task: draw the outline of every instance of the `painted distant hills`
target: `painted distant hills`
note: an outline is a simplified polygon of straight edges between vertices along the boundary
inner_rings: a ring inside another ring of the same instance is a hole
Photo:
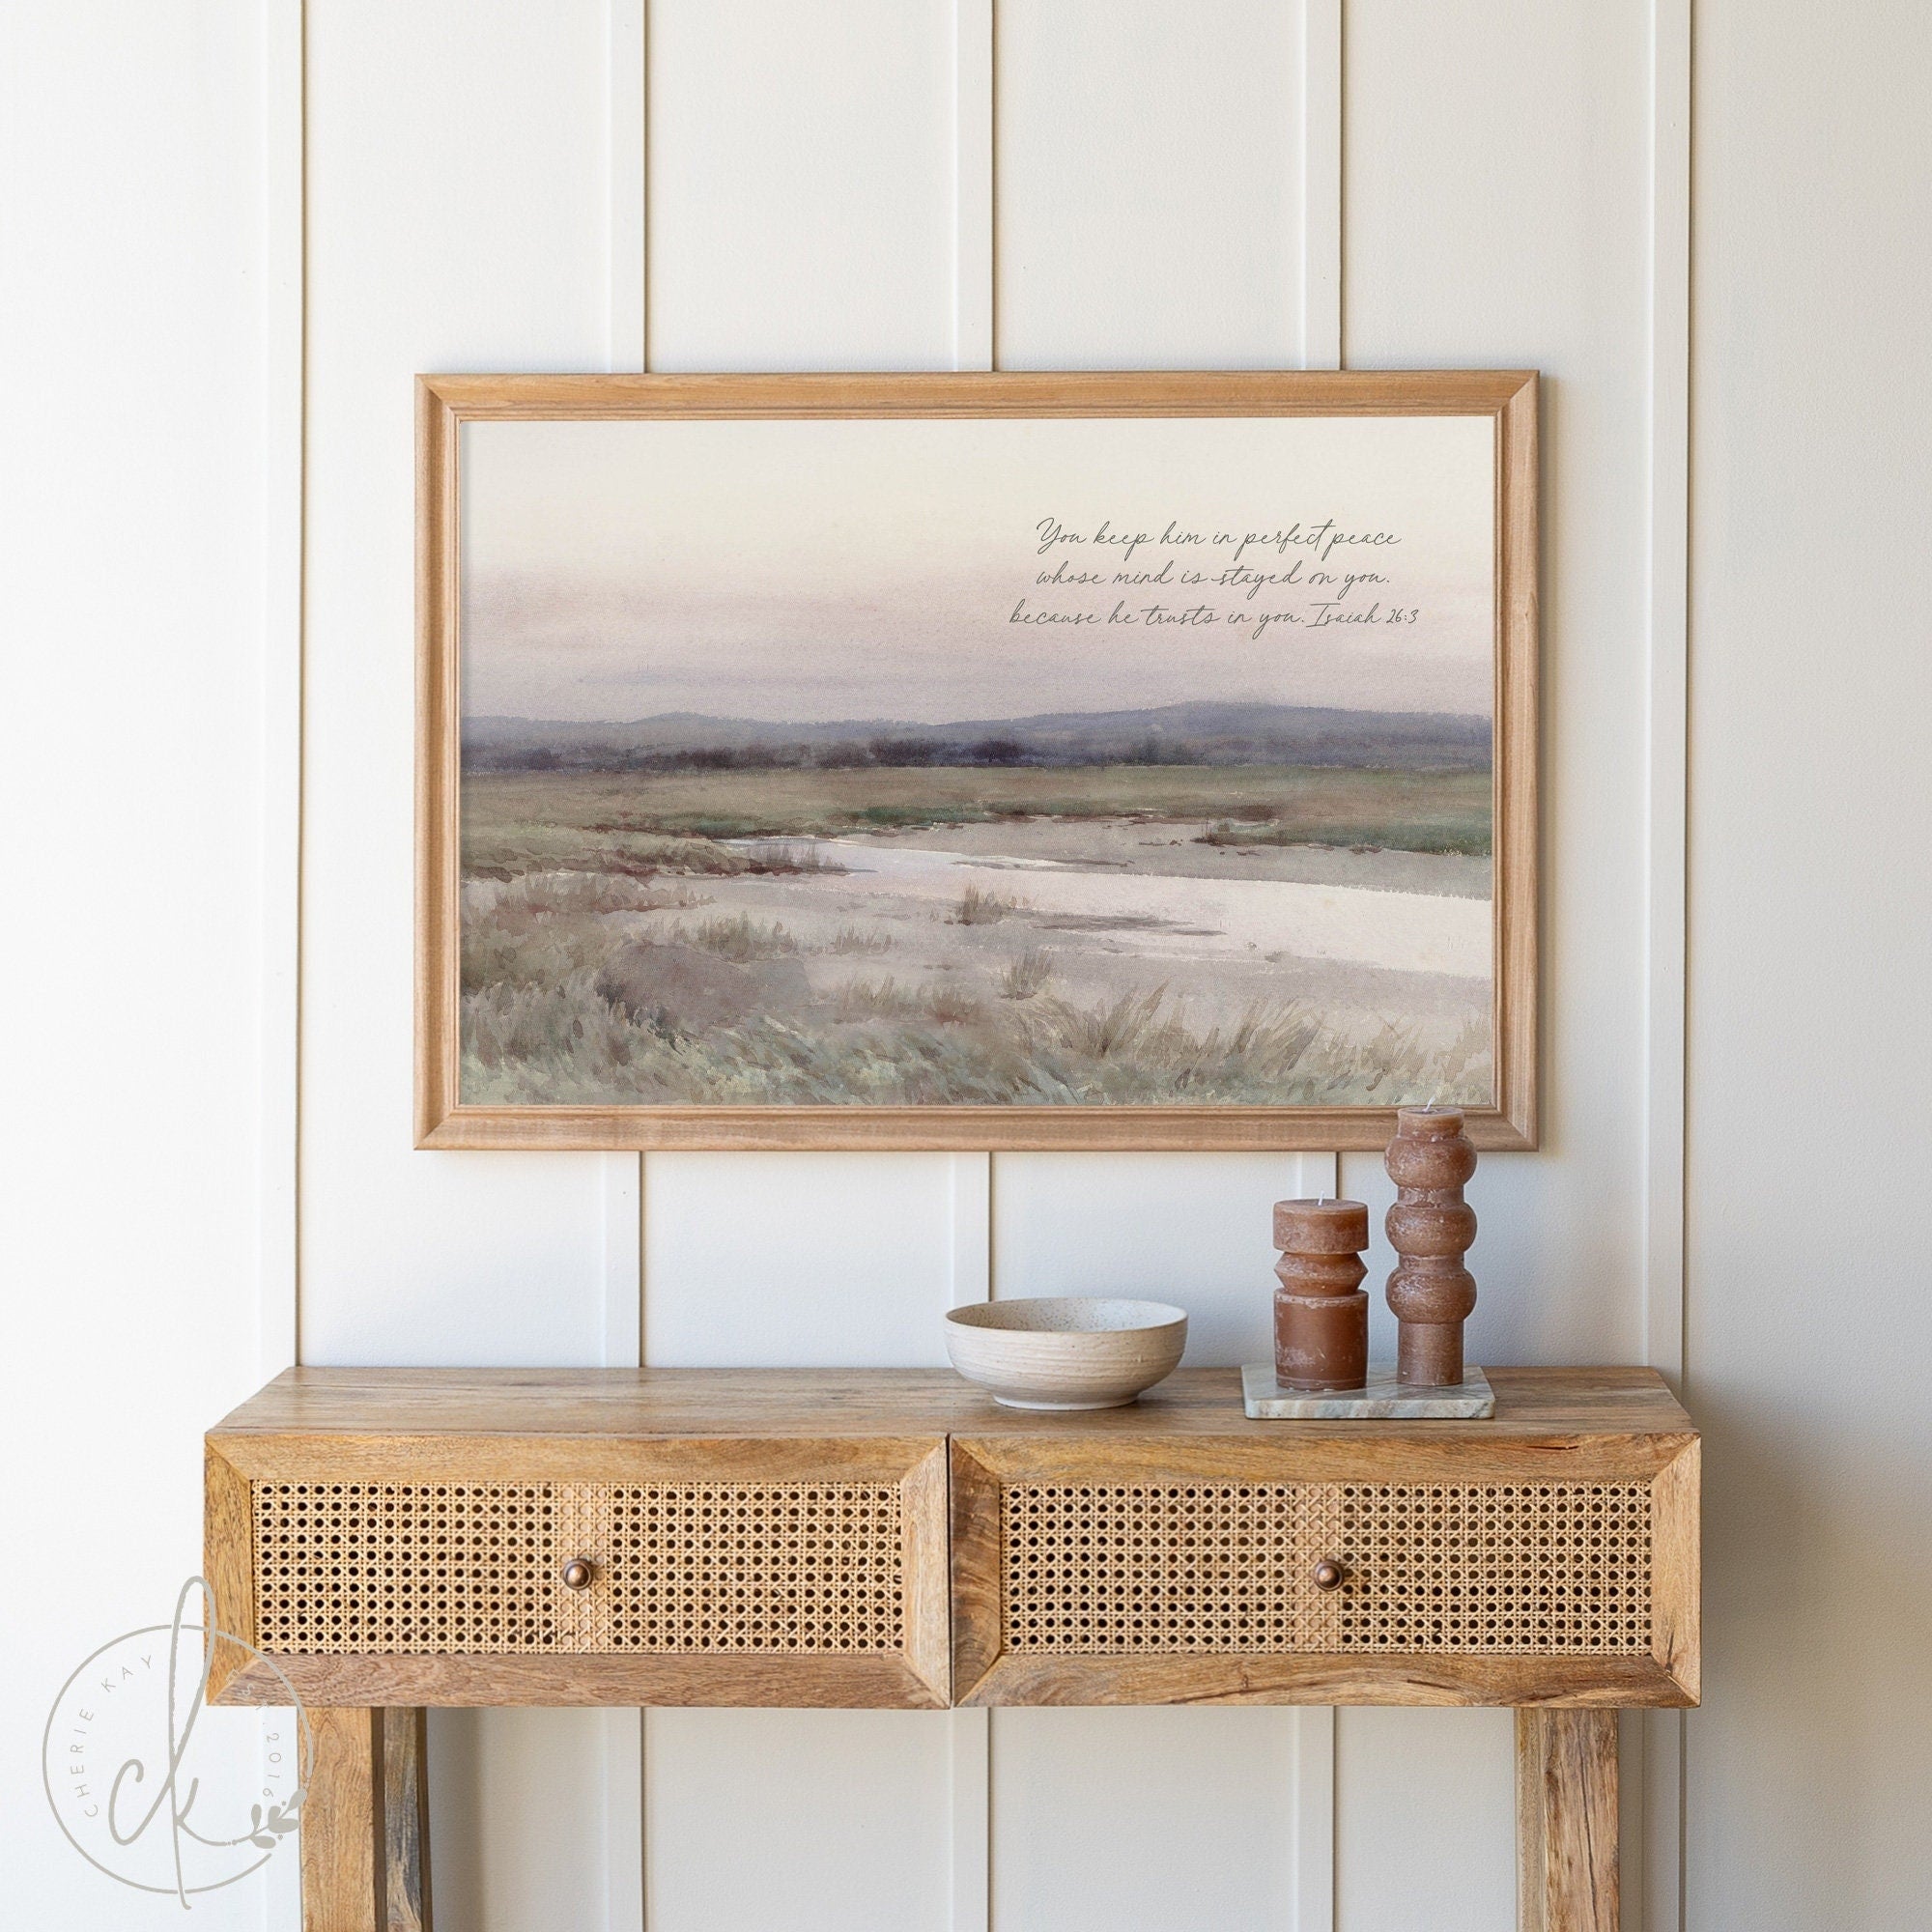
[[[1154,708],[952,721],[934,725],[879,719],[804,723],[670,713],[634,721],[579,722],[480,716],[464,721],[464,764],[473,771],[559,770],[611,771],[788,766],[1195,764],[1335,766],[1390,769],[1487,770],[1492,756],[1492,724],[1484,717],[1439,713],[1389,713],[1250,703],[1189,702]]]

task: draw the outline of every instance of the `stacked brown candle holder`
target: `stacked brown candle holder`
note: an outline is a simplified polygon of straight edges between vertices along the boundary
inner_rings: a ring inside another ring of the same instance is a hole
[[[1281,1201],[1273,1209],[1274,1245],[1280,1252],[1275,1270],[1280,1285],[1274,1296],[1274,1351],[1276,1378],[1284,1388],[1306,1392],[1360,1389],[1368,1375],[1368,1297],[1360,1286],[1367,1271],[1360,1253],[1368,1245],[1368,1209],[1362,1203],[1325,1199]]]
[[[1399,1259],[1385,1293],[1399,1322],[1397,1363],[1372,1367],[1368,1360],[1368,1307],[1361,1252],[1368,1243],[1368,1208],[1361,1203],[1325,1199],[1278,1202],[1274,1210],[1274,1244],[1278,1250],[1274,1361],[1243,1368],[1245,1411],[1252,1417],[1479,1419],[1494,1415],[1494,1398],[1483,1372],[1464,1366],[1462,1326],[1476,1303],[1476,1284],[1463,1261],[1477,1233],[1476,1217],[1462,1194],[1478,1159],[1459,1109],[1403,1109],[1384,1161],[1398,1193],[1384,1229]]]

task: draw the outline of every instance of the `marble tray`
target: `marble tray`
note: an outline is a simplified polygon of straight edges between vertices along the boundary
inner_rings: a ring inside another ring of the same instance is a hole
[[[1365,1387],[1359,1390],[1314,1392],[1282,1389],[1277,1383],[1273,1363],[1244,1365],[1242,1376],[1245,1413],[1253,1419],[1491,1419],[1496,1408],[1492,1389],[1481,1368],[1466,1367],[1464,1380],[1458,1385],[1425,1390],[1400,1385],[1393,1363],[1372,1365]]]

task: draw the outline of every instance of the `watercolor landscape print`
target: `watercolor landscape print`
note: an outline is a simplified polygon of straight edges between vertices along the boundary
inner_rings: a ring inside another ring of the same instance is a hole
[[[1492,1103],[1496,1085],[1493,821],[1497,609],[1495,425],[1490,415],[475,420],[462,426],[456,1095],[463,1109],[1321,1109]]]

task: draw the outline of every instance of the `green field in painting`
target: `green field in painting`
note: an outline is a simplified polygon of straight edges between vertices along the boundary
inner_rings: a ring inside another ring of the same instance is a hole
[[[464,780],[464,870],[472,876],[505,878],[535,869],[607,870],[640,875],[666,869],[732,872],[746,868],[744,856],[714,844],[725,839],[815,838],[1031,818],[1200,821],[1193,835],[1207,842],[1290,844],[1478,856],[1491,850],[1491,780],[1488,771],[1410,771],[1342,768],[1125,764],[1065,767],[870,767],[857,770],[774,769],[660,773],[474,773]]]

